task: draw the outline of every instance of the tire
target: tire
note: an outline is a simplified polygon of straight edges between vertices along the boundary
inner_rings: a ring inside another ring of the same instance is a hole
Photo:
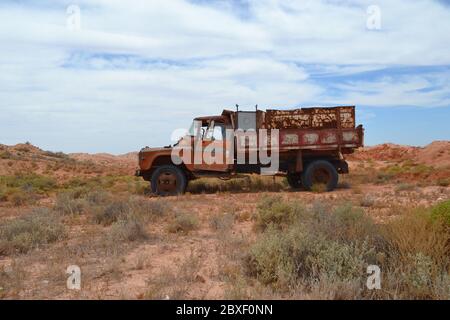
[[[332,191],[337,187],[338,181],[338,174],[334,166],[329,162],[325,160],[316,160],[308,165],[305,171],[303,172],[301,180],[303,185],[306,190],[311,190],[314,184],[325,184],[326,191]]]
[[[183,171],[179,168],[173,165],[164,165],[157,168],[153,173],[151,177],[151,188],[153,193],[162,196],[169,196],[183,194],[185,191],[187,184],[187,180],[186,176]]]
[[[300,188],[302,184],[301,179],[301,174],[297,173],[288,173],[287,176],[287,181],[290,187],[294,189],[298,189]]]

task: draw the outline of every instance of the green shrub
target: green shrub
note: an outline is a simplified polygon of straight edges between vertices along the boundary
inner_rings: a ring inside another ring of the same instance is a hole
[[[264,284],[269,284],[284,280],[290,283],[295,275],[295,264],[292,258],[293,241],[288,235],[276,228],[270,225],[259,239],[250,249],[248,257],[246,259],[246,268],[248,274],[255,277]],[[298,234],[297,237],[300,237],[304,234]]]
[[[271,197],[267,197],[260,201],[257,207],[256,224],[255,224],[258,229],[263,230],[272,224],[278,227],[282,228],[287,226],[295,222],[304,213],[304,209],[298,203],[285,201],[282,197],[276,196]]]
[[[8,221],[0,226],[0,254],[11,254],[15,252],[24,253],[39,246],[47,244],[63,239],[66,235],[64,225],[60,223],[58,219],[47,209],[36,209],[27,216]]]
[[[0,185],[0,202],[3,202],[8,200],[8,193],[6,188]]]
[[[437,220],[435,219],[440,219],[450,226],[450,200],[448,200],[438,204],[431,208],[431,215],[432,219]]]
[[[337,206],[327,218],[316,224],[318,230],[323,233],[327,234],[329,238],[343,242],[348,243],[357,241],[362,242],[368,240],[372,243],[381,241],[378,235],[378,229],[373,220],[365,214],[363,210],[360,208],[353,207],[351,203],[344,203],[344,204]]]
[[[264,284],[273,284],[277,287],[288,288],[299,282],[311,285],[320,278],[335,279],[347,281],[354,280],[361,281],[364,276],[364,267],[374,261],[376,255],[374,248],[370,248],[365,242],[361,243],[358,242],[347,244],[327,239],[325,235],[312,233],[304,225],[299,224],[290,227],[288,231],[284,231],[270,227],[263,234],[261,238],[251,247],[249,256],[246,264],[248,273],[255,276]]]
[[[30,190],[25,190],[19,189],[15,188],[17,189],[11,189],[9,192],[8,200],[15,206],[32,205],[36,203],[38,199],[38,195],[37,195],[33,192]]]
[[[429,210],[425,208],[418,208],[418,209],[407,211],[400,217],[393,220],[388,224],[383,225],[381,231],[389,246],[389,253],[393,256],[398,257],[404,265],[409,261],[408,257],[421,253],[433,259],[437,266],[449,266],[450,240],[450,232],[443,224],[442,220],[431,221],[430,217]]]
[[[0,176],[0,185],[10,188],[14,188],[19,189],[30,191],[40,194],[44,194],[54,190],[58,187],[56,181],[51,177],[38,175],[33,173],[34,174],[19,174],[12,176]]]
[[[0,159],[11,159],[13,156],[10,152],[5,150],[6,151],[1,151],[0,154]]]

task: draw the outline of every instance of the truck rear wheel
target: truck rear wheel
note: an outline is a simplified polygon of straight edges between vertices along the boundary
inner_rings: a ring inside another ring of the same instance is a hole
[[[187,183],[187,179],[183,171],[179,168],[173,165],[165,165],[156,169],[153,173],[151,177],[151,186],[153,193],[158,195],[165,196],[176,195],[184,193],[186,188]]]
[[[338,182],[338,174],[334,166],[329,162],[325,160],[316,160],[308,165],[306,169],[302,175],[302,184],[306,190],[311,190],[314,185],[325,185],[326,190],[330,191],[334,190],[337,186]]]
[[[288,173],[287,175],[287,179],[288,183],[291,188],[296,189],[300,188],[302,184],[301,181],[301,174],[297,173]]]

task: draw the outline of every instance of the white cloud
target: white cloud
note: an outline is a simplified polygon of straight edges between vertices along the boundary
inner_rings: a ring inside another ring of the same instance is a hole
[[[419,76],[404,76],[395,78],[388,76],[372,81],[365,80],[348,82],[332,86],[345,94],[341,97],[331,96],[323,96],[323,101],[346,104],[356,101],[361,105],[378,107],[405,106],[440,107],[450,107],[450,87],[449,83],[450,77],[449,73],[445,75],[433,73]]]
[[[66,6],[70,1],[26,1],[25,4],[3,2],[0,6],[0,40],[2,44],[0,59],[0,120],[7,124],[0,127],[0,133],[9,143],[36,138],[38,144],[52,143],[49,147],[72,151],[86,149],[86,139],[94,150],[126,151],[144,144],[162,144],[168,142],[172,129],[188,125],[193,115],[219,113],[223,107],[231,107],[238,103],[243,106],[284,107],[313,103],[388,106],[449,106],[448,67],[433,74],[409,71],[407,75],[390,74],[390,68],[401,66],[433,66],[450,65],[450,57],[447,46],[450,41],[450,9],[438,3],[423,0],[401,1],[378,0],[382,15],[382,28],[379,32],[366,30],[366,9],[371,1],[314,0],[296,1],[258,0],[246,2],[245,15],[241,14],[239,5],[204,1],[200,4],[183,0],[122,1],[116,0],[80,0],[82,31],[72,32],[66,28]],[[386,77],[352,79],[351,75],[386,69]]]

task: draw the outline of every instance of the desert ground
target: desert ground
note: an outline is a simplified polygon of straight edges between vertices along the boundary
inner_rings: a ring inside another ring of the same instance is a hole
[[[403,299],[450,299],[450,141],[436,141],[424,147],[414,147],[386,144],[364,148],[349,156],[350,174],[341,176],[338,189],[332,192],[290,190],[284,178],[249,176],[233,180],[202,179],[191,182],[185,195],[161,198],[150,195],[148,183],[132,175],[137,165],[136,152],[118,156],[106,154],[68,154],[45,151],[29,143],[12,146],[0,145],[0,298],[5,299]],[[368,290],[366,284],[368,264],[379,265],[382,273],[381,290]],[[67,267],[75,264],[81,268],[81,290],[67,289]]]

